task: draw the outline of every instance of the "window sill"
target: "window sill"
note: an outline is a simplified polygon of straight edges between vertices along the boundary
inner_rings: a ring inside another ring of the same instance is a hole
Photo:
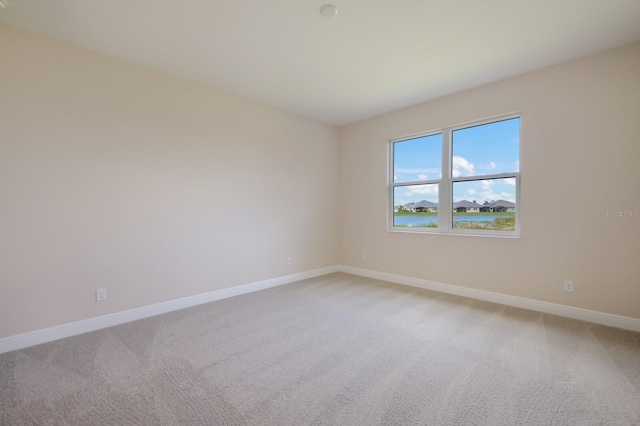
[[[396,233],[418,234],[427,235],[443,235],[452,236],[475,237],[501,238],[512,239],[518,239],[521,237],[520,233],[511,232],[507,234],[489,233],[491,232],[446,232],[438,230],[426,230],[404,229],[397,229],[393,228],[391,229],[387,229],[387,232]]]

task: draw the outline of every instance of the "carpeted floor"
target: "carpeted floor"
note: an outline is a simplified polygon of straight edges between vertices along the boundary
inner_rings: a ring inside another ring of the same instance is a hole
[[[0,355],[0,425],[512,425],[640,425],[640,334],[524,310],[338,273],[208,304]]]

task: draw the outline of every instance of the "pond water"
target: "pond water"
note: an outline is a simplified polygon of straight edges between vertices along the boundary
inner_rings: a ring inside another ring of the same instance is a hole
[[[394,226],[399,226],[422,227],[432,224],[437,224],[438,220],[438,216],[394,216]],[[503,218],[511,216],[481,215],[483,216],[453,216],[453,222],[493,222],[498,217]]]

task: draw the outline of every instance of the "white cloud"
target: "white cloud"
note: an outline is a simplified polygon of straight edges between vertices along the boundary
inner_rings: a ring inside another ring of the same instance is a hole
[[[402,181],[403,182],[419,180],[426,180],[428,175],[432,176],[442,172],[439,168],[404,168],[394,165],[394,182]]]
[[[519,161],[515,161],[516,171],[519,172]]]
[[[491,190],[491,189],[494,184],[493,180],[484,180],[480,181],[480,186],[482,190]]]
[[[515,194],[506,192],[503,192],[499,193],[499,198],[508,201],[516,203],[515,197]]]
[[[496,164],[492,161],[487,165],[487,169],[489,170],[493,170],[496,169]]]
[[[496,201],[501,199],[515,203],[515,194],[512,192],[494,192],[491,190],[487,190],[485,191],[481,191],[478,195],[478,203],[482,204],[486,201]]]
[[[415,185],[407,187],[407,191],[404,195],[408,197],[416,195],[438,195],[438,185],[431,184],[429,185]]]
[[[461,182],[454,186],[453,201],[460,201],[461,199],[472,200],[476,200],[477,203],[482,204],[486,201],[490,202],[502,199],[515,203],[515,199],[516,195],[514,186],[505,184],[506,180],[512,178],[503,178],[501,179],[481,179]]]
[[[504,183],[510,185],[515,186],[516,184],[516,179],[514,178],[506,178],[505,180],[504,178]]]
[[[474,170],[475,168],[473,164],[464,158],[457,156],[453,156],[452,167],[452,176],[455,177],[465,176],[469,176],[474,174]]]
[[[399,167],[398,165],[394,165],[394,170],[396,173],[411,174],[415,174],[415,175],[423,173],[429,173],[434,174],[439,172],[439,167],[438,169],[434,168],[407,168]]]
[[[516,203],[515,202],[515,192],[510,190],[502,185],[501,184],[511,179],[513,179],[515,184],[515,178],[507,178],[507,179],[498,180],[494,179],[486,180],[481,180],[476,183],[476,197],[478,203],[482,204],[486,201],[490,202],[500,200],[500,199]]]

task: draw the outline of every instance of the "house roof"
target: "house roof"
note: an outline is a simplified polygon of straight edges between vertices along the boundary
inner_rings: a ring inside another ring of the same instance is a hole
[[[503,199],[492,202],[485,206],[488,207],[492,207],[490,208],[496,207],[515,208],[516,204],[508,201],[504,200],[501,200]]]
[[[319,10],[324,2],[247,0],[213,1],[138,0],[131,2],[117,2],[77,0],[6,0],[8,7],[0,9],[0,22],[24,29],[207,86],[338,126],[351,123],[489,83],[640,40],[640,0],[595,1],[573,0],[500,1],[496,0],[416,1],[352,0],[335,3],[339,13],[333,18],[322,17]]]
[[[416,203],[411,207],[414,208],[433,208],[438,207],[438,204],[425,200],[423,200]]]
[[[478,203],[466,200],[460,200],[462,201],[454,202],[453,204],[453,208],[461,208],[459,207],[468,208],[479,208],[483,206],[479,204]]]

